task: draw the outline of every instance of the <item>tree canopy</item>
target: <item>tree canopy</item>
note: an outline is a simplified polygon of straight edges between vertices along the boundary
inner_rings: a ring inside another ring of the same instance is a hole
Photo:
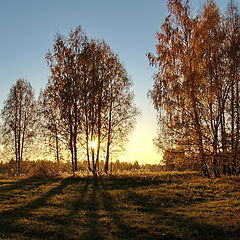
[[[149,93],[155,108],[159,114],[159,122],[160,132],[155,141],[158,147],[165,149],[169,147],[185,151],[186,155],[192,153],[198,153],[198,158],[201,163],[201,168],[206,176],[210,176],[208,164],[206,157],[211,156],[212,168],[216,177],[221,175],[219,170],[227,167],[236,173],[237,169],[236,161],[239,143],[239,66],[239,46],[238,42],[240,37],[239,12],[237,6],[230,2],[226,14],[222,17],[214,1],[207,1],[196,16],[192,14],[189,1],[169,0],[168,5],[169,16],[165,20],[161,27],[161,32],[157,33],[156,55],[150,54],[148,56],[150,63],[158,68],[158,72],[154,77],[154,83],[153,88]],[[168,137],[160,138],[164,134]]]

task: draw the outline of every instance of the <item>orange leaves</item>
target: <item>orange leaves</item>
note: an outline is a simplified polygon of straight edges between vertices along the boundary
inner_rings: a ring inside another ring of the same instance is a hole
[[[214,148],[214,155],[219,151],[233,151],[235,145],[235,155],[239,146],[240,126],[239,128],[240,112],[238,107],[239,103],[239,71],[240,67],[239,62],[240,50],[239,46],[240,30],[240,15],[237,7],[230,3],[228,9],[227,15],[221,17],[219,10],[213,1],[207,1],[197,16],[192,17],[188,1],[174,0],[168,0],[168,9],[170,14],[165,20],[161,27],[161,32],[157,34],[156,56],[149,55],[149,60],[153,61],[158,68],[158,72],[154,77],[154,85],[150,95],[156,109],[166,113],[165,117],[162,121],[168,129],[169,135],[174,136],[174,142],[180,144],[182,139],[186,138],[190,144],[190,148],[196,147],[195,151],[197,150],[201,153],[203,164],[203,169],[207,169],[204,159],[204,152],[206,148],[210,153]],[[195,132],[194,136],[184,135],[191,131]],[[226,145],[231,137],[231,149]],[[188,123],[180,126],[180,122]],[[216,169],[216,161],[213,169]]]

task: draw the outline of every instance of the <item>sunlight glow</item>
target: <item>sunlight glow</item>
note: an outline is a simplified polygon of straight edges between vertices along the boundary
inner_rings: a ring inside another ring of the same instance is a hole
[[[143,122],[138,122],[134,131],[129,139],[130,140],[126,145],[126,151],[118,157],[120,161],[132,162],[137,161],[141,164],[162,164],[163,158],[163,157],[162,153],[158,153],[157,150],[154,145],[152,140],[153,138],[156,134],[156,128],[157,124],[154,120],[150,126],[145,119]]]
[[[91,148],[96,149],[97,149],[97,142],[95,141],[91,141],[90,144]]]

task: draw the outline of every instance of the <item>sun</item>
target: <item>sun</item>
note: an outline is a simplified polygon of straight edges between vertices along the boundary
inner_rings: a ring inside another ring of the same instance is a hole
[[[91,148],[96,149],[97,147],[97,142],[95,141],[91,141],[90,144]]]

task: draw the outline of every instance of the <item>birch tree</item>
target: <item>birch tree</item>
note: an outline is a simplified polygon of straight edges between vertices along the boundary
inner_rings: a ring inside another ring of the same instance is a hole
[[[48,53],[46,57],[50,67],[51,75],[47,88],[53,93],[50,101],[54,103],[55,109],[59,109],[61,125],[66,127],[65,133],[69,149],[71,151],[73,172],[77,171],[77,154],[84,151],[87,159],[87,168],[95,177],[100,170],[99,167],[100,158],[105,160],[105,172],[108,172],[109,161],[111,150],[125,141],[133,128],[136,118],[139,113],[133,102],[134,96],[131,90],[132,82],[128,77],[125,69],[118,57],[105,42],[92,39],[88,39],[79,26],[66,37],[58,35],[54,44],[53,50]]]
[[[61,35],[57,35],[54,45],[53,50],[48,52],[46,58],[50,67],[51,75],[48,86],[54,94],[52,96],[52,101],[58,106],[62,123],[65,127],[66,131],[67,144],[71,154],[72,171],[75,172],[78,170],[77,164],[78,160],[78,137],[81,130],[82,116],[82,107],[81,103],[82,97],[82,90],[83,74],[81,60],[81,53],[84,48],[87,39],[85,34],[80,27],[70,33],[68,39]]]
[[[201,106],[200,101],[202,89],[203,86],[201,80],[201,58],[194,45],[196,39],[194,35],[194,26],[198,25],[198,19],[192,17],[191,14],[188,2],[182,3],[182,1],[174,0],[168,0],[168,10],[170,14],[165,20],[164,24],[161,27],[162,32],[157,34],[158,43],[156,47],[157,55],[156,57],[150,54],[149,55],[150,64],[158,66],[159,72],[155,77],[153,90],[150,93],[154,105],[157,110],[163,109],[166,111],[170,126],[176,129],[177,126],[183,126],[187,129],[186,133],[191,131],[192,143],[196,145],[201,161],[203,174],[209,177],[209,172],[206,163],[204,148],[203,131],[201,121]]]
[[[32,140],[34,136],[34,126],[36,122],[36,102],[34,96],[34,92],[30,83],[23,79],[18,79],[15,84],[11,87],[10,92],[6,100],[2,111],[3,127],[3,136],[5,144],[9,144],[13,147],[15,156],[16,168],[16,175],[19,176],[21,172],[21,165],[23,158],[24,151],[27,144],[30,144],[30,140]]]
[[[88,162],[88,168],[95,176],[99,170],[99,158],[105,158],[104,171],[108,174],[109,161],[111,152],[115,150],[126,142],[127,138],[134,127],[134,124],[139,113],[133,102],[134,98],[133,92],[131,90],[132,83],[128,77],[125,69],[116,55],[104,41],[91,40],[86,46],[83,56],[85,60],[84,65],[85,73],[83,94],[84,96],[84,122],[86,150],[86,154]]]
[[[156,56],[149,54],[148,56],[150,63],[158,68],[158,72],[154,77],[153,89],[149,94],[159,115],[159,126],[161,130],[160,135],[154,140],[160,148],[164,143],[171,142],[173,148],[179,148],[199,155],[202,170],[205,176],[210,177],[210,167],[216,177],[220,177],[220,169],[224,174],[223,168],[227,168],[229,173],[236,174],[238,166],[239,142],[239,47],[239,12],[236,5],[230,2],[226,13],[223,17],[214,1],[207,1],[195,17],[191,14],[189,1],[169,0],[168,5],[169,16],[165,20],[161,27],[161,32],[157,33]],[[165,139],[160,137],[164,132],[169,136]]]

